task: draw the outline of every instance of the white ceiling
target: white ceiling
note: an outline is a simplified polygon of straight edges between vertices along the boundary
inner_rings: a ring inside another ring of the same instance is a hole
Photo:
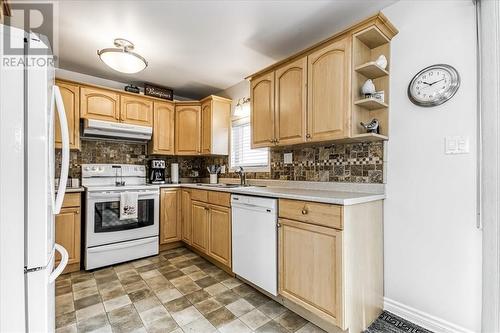
[[[174,88],[176,95],[197,98],[225,89],[241,81],[244,77],[331,35],[356,21],[375,13],[396,0],[308,1],[122,1],[60,1],[58,11],[58,46],[59,66],[65,69],[99,77],[125,82],[140,83],[146,81]],[[113,39],[119,37],[128,39],[136,44],[136,52],[148,59],[149,65],[143,72],[132,75],[120,74],[108,68],[101,62],[96,54],[97,49],[112,47]]]

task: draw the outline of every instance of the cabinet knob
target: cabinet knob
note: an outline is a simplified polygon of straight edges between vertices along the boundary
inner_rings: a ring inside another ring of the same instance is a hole
[[[306,215],[308,213],[307,209],[303,208],[305,209],[301,209],[303,210],[301,211],[303,215]]]
[[[280,228],[281,226],[281,224],[279,223],[277,223],[277,228]]]
[[[311,136],[308,132],[308,134],[306,134],[306,138],[309,138],[307,139],[311,138]]]

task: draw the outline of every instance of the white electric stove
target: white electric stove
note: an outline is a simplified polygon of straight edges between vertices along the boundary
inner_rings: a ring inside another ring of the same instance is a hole
[[[82,164],[82,185],[86,188],[85,259],[85,269],[93,269],[157,254],[159,250],[159,186],[146,184],[146,168],[142,165],[112,164]],[[138,192],[138,217],[133,219],[120,220],[120,196],[121,192]]]

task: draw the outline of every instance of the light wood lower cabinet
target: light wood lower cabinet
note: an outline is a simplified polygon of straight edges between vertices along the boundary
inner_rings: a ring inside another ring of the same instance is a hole
[[[196,201],[192,201],[191,209],[192,229],[192,241],[191,245],[195,248],[204,253],[206,253],[208,248],[209,212],[208,204]]]
[[[60,213],[55,218],[55,241],[66,249],[69,256],[68,263],[64,271],[64,273],[74,272],[80,270],[81,250],[81,216],[80,193],[66,193],[64,201]],[[56,251],[56,265],[61,260],[59,253]]]
[[[342,302],[342,232],[338,230],[280,218],[279,241],[279,293],[314,313],[341,327],[343,325],[341,308]]]
[[[279,293],[285,300],[285,304],[292,304],[298,313],[328,331],[335,331],[339,328],[357,333],[365,330],[382,312],[383,304],[383,210],[382,201],[375,201],[356,205],[342,206],[284,199],[279,199],[279,208]]]
[[[162,189],[160,196],[160,244],[166,244],[171,242],[180,241],[182,237],[181,230],[180,198],[178,189]]]
[[[231,244],[231,221],[230,194],[221,192],[198,190],[192,189],[190,192],[190,200],[191,204],[190,217],[191,223],[186,227],[186,231],[190,228],[190,234],[191,238],[189,244],[189,235],[184,236],[184,228],[183,231],[183,240],[197,250],[201,252],[217,262],[228,270],[232,267],[231,254],[232,249]]]
[[[182,240],[189,245],[193,244],[192,243],[192,230],[191,207],[191,195],[190,190],[186,189],[181,189],[181,209],[182,231]]]
[[[231,267],[231,210],[227,207],[217,206],[211,205],[209,208],[209,239],[208,254],[226,266]]]

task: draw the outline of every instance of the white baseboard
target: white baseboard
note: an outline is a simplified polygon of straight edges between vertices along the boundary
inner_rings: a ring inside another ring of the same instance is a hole
[[[436,333],[476,333],[472,331],[431,315],[390,299],[384,297],[384,309],[396,315],[413,323]]]

